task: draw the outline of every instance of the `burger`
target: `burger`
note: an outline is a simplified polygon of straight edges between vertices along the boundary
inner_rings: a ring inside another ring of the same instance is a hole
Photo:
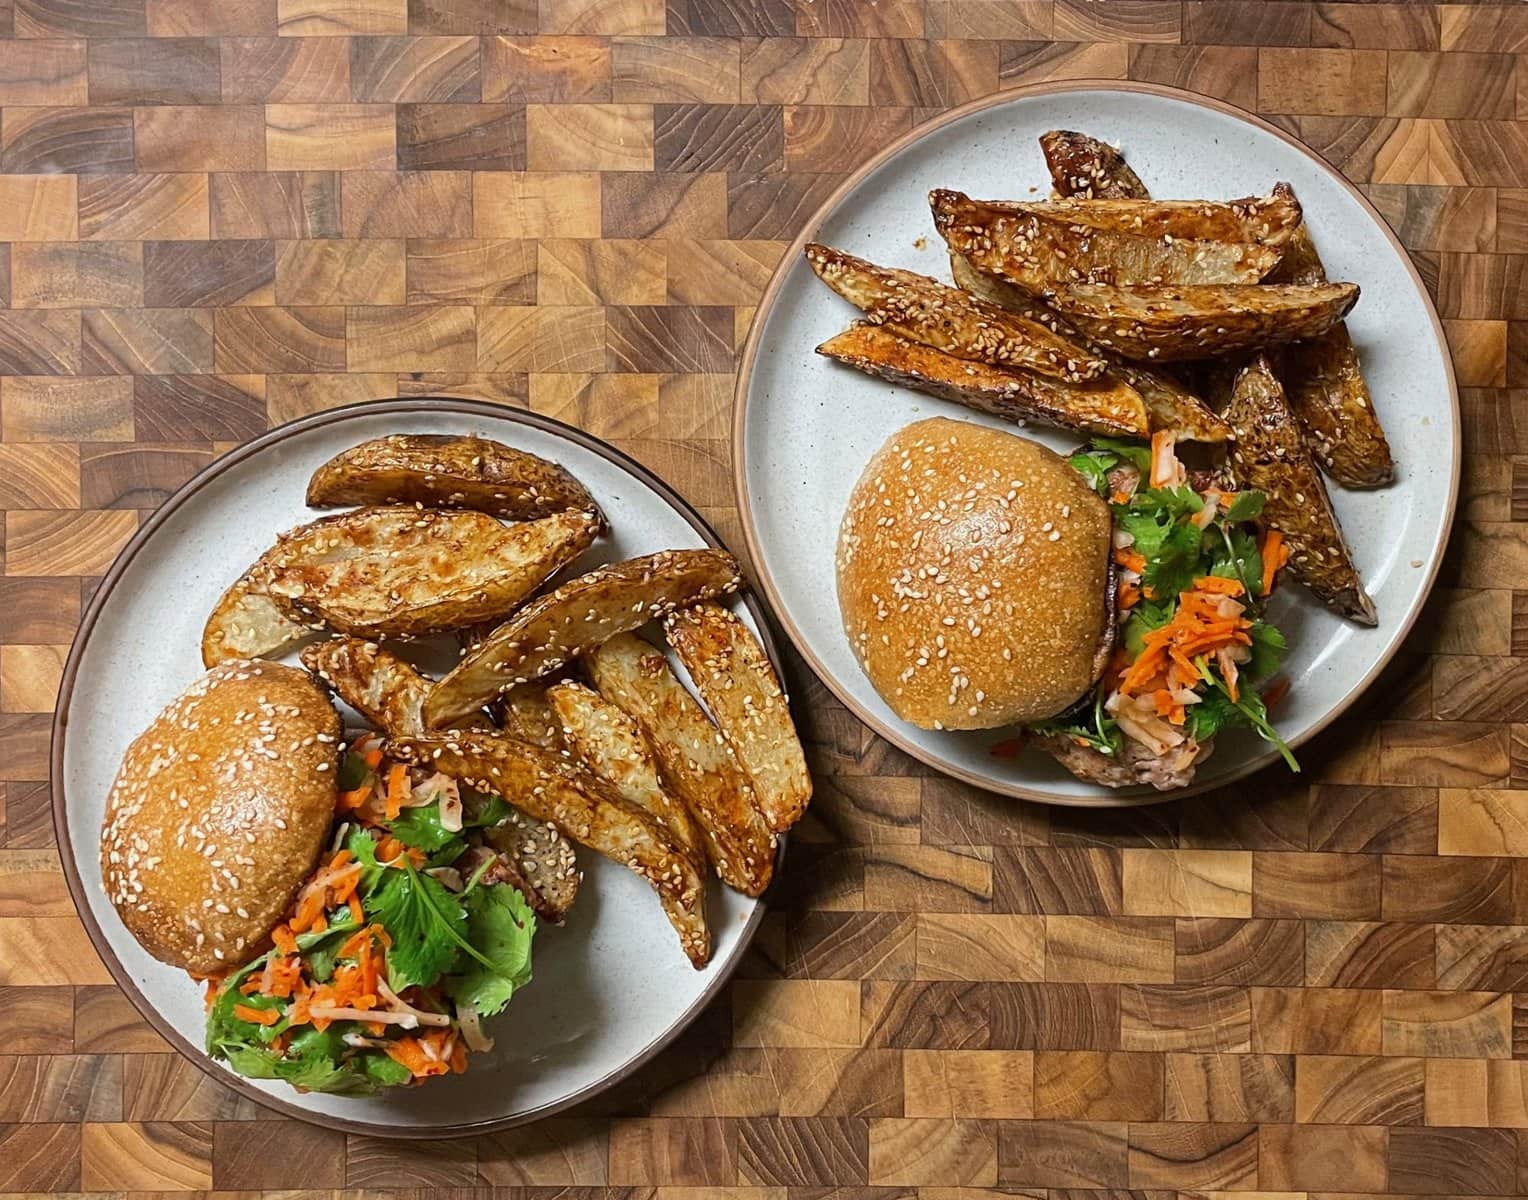
[[[302,1090],[359,1095],[465,1069],[469,1053],[493,1046],[481,1025],[529,981],[535,916],[493,849],[495,829],[517,819],[502,799],[473,791],[430,769],[388,762],[378,737],[367,735],[345,748],[339,715],[325,693],[305,671],[268,662],[233,661],[214,668],[165,709],[128,748],[108,798],[101,848],[102,878],[108,897],[128,929],[149,953],[205,982],[207,1004],[206,1044],[209,1054],[245,1077],[283,1080]]]
[[[1279,693],[1274,678],[1284,647],[1283,637],[1264,617],[1263,606],[1285,557],[1277,532],[1258,531],[1261,493],[1238,491],[1213,474],[1190,476],[1165,432],[1147,445],[1097,438],[1066,458],[1020,435],[938,417],[905,426],[872,457],[852,493],[840,529],[836,560],[838,597],[845,633],[868,680],[899,718],[929,730],[1018,729],[992,744],[993,754],[1009,758],[1025,743],[1043,749],[1084,780],[1112,787],[1145,784],[1165,790],[1186,786],[1223,728],[1248,727],[1293,759],[1267,718],[1267,703]]]

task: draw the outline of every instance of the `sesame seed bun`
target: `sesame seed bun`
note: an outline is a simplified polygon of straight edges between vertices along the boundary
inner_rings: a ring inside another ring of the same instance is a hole
[[[211,670],[168,706],[128,748],[110,792],[102,835],[101,862],[105,891],[129,930],[155,958],[200,975],[218,973],[252,959],[313,868],[331,829],[336,805],[340,720],[330,700],[305,672],[277,664],[237,660]]]
[[[979,729],[1052,717],[1076,702],[1095,681],[1106,658],[1110,633],[1107,602],[1112,520],[1108,507],[1061,457],[1034,441],[971,423],[935,418],[908,425],[877,451],[854,489],[841,527],[837,555],[838,596],[846,634],[869,680],[900,718],[927,729]]]

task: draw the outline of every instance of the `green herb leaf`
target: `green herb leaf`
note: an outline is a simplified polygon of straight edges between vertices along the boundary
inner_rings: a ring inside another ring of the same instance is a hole
[[[1090,443],[1093,448],[1113,452],[1121,459],[1132,464],[1143,472],[1150,471],[1150,451],[1148,447],[1134,442],[1104,437],[1094,437]]]
[[[1218,518],[1225,523],[1239,523],[1253,520],[1262,513],[1266,498],[1263,492],[1256,490],[1239,491],[1232,502]]]
[[[1118,464],[1120,460],[1118,455],[1108,451],[1084,450],[1076,453],[1069,457],[1068,462],[1071,467],[1084,477],[1090,488],[1101,495],[1106,494],[1108,489],[1107,477],[1111,469]]]
[[[1130,612],[1123,629],[1124,645],[1132,661],[1143,652],[1145,634],[1168,623],[1176,609],[1177,599],[1176,594],[1156,600],[1144,599]]]
[[[1256,537],[1248,527],[1221,527],[1219,543],[1214,545],[1209,574],[1220,577],[1239,580],[1247,590],[1247,597],[1254,599],[1262,578],[1262,561]]]
[[[1185,731],[1196,740],[1202,743],[1228,726],[1244,724],[1241,714],[1233,707],[1225,694],[1213,688],[1203,693],[1201,702],[1185,707]]]
[[[421,875],[407,864],[401,869],[386,869],[379,885],[362,901],[367,914],[383,925],[394,942],[386,957],[389,984],[396,992],[410,986],[431,986],[452,969],[465,939],[466,915],[461,900],[432,877]]]
[[[340,791],[350,791],[360,786],[371,774],[371,770],[366,764],[362,756],[353,752],[347,752],[343,757],[336,778],[336,785]]]
[[[458,1004],[472,1003],[483,1017],[502,1011],[517,989],[528,983],[531,977],[531,945],[536,926],[534,914],[517,889],[502,884],[472,889],[463,896],[467,912],[469,941],[492,963],[490,967],[474,961],[460,974],[448,981],[446,990]]]
[[[1251,639],[1251,657],[1243,669],[1247,675],[1257,680],[1264,680],[1276,673],[1283,659],[1287,646],[1285,638],[1280,630],[1264,621],[1258,620],[1253,623],[1249,632]]]

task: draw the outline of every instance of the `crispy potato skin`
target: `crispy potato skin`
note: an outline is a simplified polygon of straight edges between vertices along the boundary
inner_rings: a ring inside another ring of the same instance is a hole
[[[468,436],[397,434],[363,443],[338,454],[314,472],[307,490],[307,503],[314,508],[350,505],[420,504],[429,507],[474,509],[508,519],[531,520],[573,509],[599,514],[598,506],[583,485],[560,465],[489,439]]]
[[[697,865],[704,866],[707,858],[698,825],[682,801],[663,789],[656,757],[641,730],[628,715],[583,684],[569,680],[547,688],[547,698],[561,726],[561,734],[571,750],[587,769],[610,785],[623,798],[653,814]]]
[[[389,743],[390,753],[403,761],[436,768],[479,790],[500,795],[535,821],[551,823],[565,836],[636,872],[651,883],[692,964],[699,969],[710,960],[711,940],[704,913],[705,878],[652,815],[616,795],[593,775],[558,755],[498,733],[463,731],[437,737],[396,739]]]
[[[688,806],[701,828],[708,855],[721,880],[750,897],[760,895],[770,883],[774,866],[775,842],[749,782],[723,738],[672,671],[664,654],[633,634],[625,633],[608,640],[590,655],[586,663],[601,695],[631,716],[647,736],[660,765],[660,774],[665,786]]]
[[[721,732],[753,784],[755,795],[772,833],[784,833],[802,817],[811,798],[813,786],[784,691],[770,661],[748,627],[729,610],[710,602],[672,613],[664,622],[665,636],[689,674]]]
[[[1390,483],[1395,475],[1391,452],[1360,367],[1359,356],[1344,323],[1340,323],[1315,338],[1284,347],[1275,357],[1275,365],[1287,391],[1289,402],[1305,428],[1310,448],[1327,474],[1339,485],[1350,488],[1372,488]],[[1303,284],[1324,283],[1328,276],[1307,227],[1302,221],[1286,245],[1284,259],[1270,278],[1275,281]]]
[[[559,720],[548,699],[546,687],[540,680],[519,685],[504,695],[495,707],[501,727],[509,735],[545,749],[560,752],[565,748]]]
[[[1066,199],[1004,203],[999,207],[1017,214],[1035,216],[1091,230],[1155,239],[1185,240],[1197,245],[1247,245],[1283,247],[1301,222],[1301,209],[1291,190],[1276,188],[1271,195],[1226,201],[1123,199]]]
[[[971,408],[1020,423],[1031,420],[1073,429],[1109,435],[1144,436],[1149,428],[1142,397],[1131,387],[1113,376],[1075,385],[1025,371],[968,361],[899,337],[880,326],[857,325],[816,347],[816,352],[871,375]]]
[[[422,736],[424,732],[419,710],[433,683],[405,661],[373,644],[354,638],[339,638],[306,646],[300,655],[304,665],[344,701],[390,738]],[[580,879],[572,849],[561,835],[542,823],[516,819],[484,834],[501,855],[500,869],[539,915],[560,923],[576,897]],[[480,714],[469,720],[472,728],[487,724]]]
[[[486,704],[510,688],[548,674],[617,633],[634,629],[677,608],[735,590],[742,583],[739,565],[729,553],[719,550],[672,550],[605,566],[568,581],[530,603],[499,627],[434,688],[424,706],[425,725],[438,729]]]
[[[1096,378],[1105,368],[1106,362],[1040,324],[929,277],[905,270],[882,267],[820,243],[809,243],[805,249],[806,261],[827,286],[868,314],[869,321],[905,338],[963,359],[1018,368],[1073,383]]]
[[[1039,140],[1056,192],[1065,198],[1149,199],[1148,190],[1118,150],[1083,133],[1064,130],[1053,130],[1041,136]]]
[[[929,193],[935,227],[952,250],[968,258],[979,269],[995,275],[1039,298],[1071,285],[1085,283],[1121,284],[1127,282],[1171,285],[1256,283],[1280,260],[1277,248],[1250,243],[1206,242],[1162,238],[1089,227],[1067,219],[1044,215],[1033,206],[977,201],[959,192],[939,188]]]
[[[1373,602],[1364,590],[1320,474],[1305,445],[1297,419],[1285,399],[1284,392],[1265,356],[1258,356],[1239,373],[1226,414],[1237,439],[1230,456],[1230,467],[1238,484],[1265,492],[1264,522],[1283,533],[1290,550],[1289,571],[1332,609],[1362,625],[1377,624]]]
[[[1060,289],[1048,301],[1096,343],[1134,361],[1161,362],[1200,359],[1314,337],[1338,323],[1357,301],[1359,290],[1353,283],[1311,285],[1274,285],[1120,286],[1081,284]]]
[[[364,637],[417,637],[455,630],[503,617],[546,580],[592,545],[599,528],[597,517],[577,509],[506,527],[492,517],[470,510],[422,510],[406,507],[359,508],[318,522],[319,537],[294,543],[294,551],[270,562],[267,587],[277,605],[293,619],[314,621],[347,634]]]
[[[1184,441],[1222,442],[1230,438],[1230,427],[1198,397],[1170,376],[1140,364],[1132,363],[1108,352],[1090,346],[1109,363],[1108,375],[1135,389],[1144,402],[1151,430],[1166,429]],[[1087,344],[1085,337],[1053,310],[1002,280],[979,272],[966,258],[952,252],[950,256],[952,275],[959,287],[993,303],[1026,315],[1031,319],[1049,325],[1065,338]]]

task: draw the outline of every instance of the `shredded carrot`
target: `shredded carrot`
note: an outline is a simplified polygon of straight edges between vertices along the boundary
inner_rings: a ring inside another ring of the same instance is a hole
[[[1132,497],[1130,492],[1120,490],[1115,490],[1110,497],[1110,504],[1119,505],[1127,504]]]
[[[281,1018],[280,1010],[269,1008],[258,1008],[241,1004],[235,1004],[232,1011],[239,1019],[264,1026],[270,1026],[279,1022]]]
[[[364,753],[363,760],[367,767],[374,770],[381,764],[382,758],[382,752],[380,744],[370,746]]]
[[[1116,564],[1126,569],[1134,571],[1138,574],[1143,573],[1147,565],[1144,556],[1139,552],[1129,548],[1115,548],[1112,553],[1113,559]]]
[[[1227,578],[1216,576],[1204,576],[1196,581],[1195,588],[1198,592],[1231,596],[1233,597],[1243,594],[1244,588],[1240,581],[1233,578]]]
[[[338,806],[341,811],[350,811],[360,808],[370,796],[372,791],[372,786],[371,782],[366,782],[354,789],[340,793],[338,799]]]
[[[408,797],[409,793],[407,765],[397,762],[390,768],[387,779],[385,809],[386,820],[393,820],[399,816],[404,802]]]
[[[1168,694],[1173,687],[1195,685],[1199,674],[1193,661],[1197,656],[1220,653],[1234,646],[1250,644],[1250,621],[1244,616],[1222,616],[1225,608],[1240,609],[1230,598],[1243,592],[1237,581],[1205,576],[1179,595],[1179,603],[1170,622],[1144,635],[1142,650],[1121,676],[1117,689],[1123,694],[1152,695],[1157,714],[1170,719],[1182,708]]]
[[[1141,589],[1133,583],[1123,580],[1118,586],[1117,605],[1121,611],[1127,611],[1137,606],[1141,599]]]
[[[296,940],[288,926],[284,923],[277,925],[273,930],[271,936],[276,949],[283,955],[289,955],[296,954],[298,949]]]
[[[1269,529],[1264,536],[1261,547],[1262,567],[1261,594],[1268,595],[1273,589],[1277,572],[1288,562],[1289,552],[1282,533],[1276,529]]]

